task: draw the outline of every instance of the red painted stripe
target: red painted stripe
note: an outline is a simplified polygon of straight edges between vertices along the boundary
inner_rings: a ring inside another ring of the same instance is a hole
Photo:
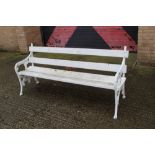
[[[47,41],[47,46],[63,47],[65,47],[65,46],[73,34],[77,27],[78,26],[57,26],[54,30],[50,37],[49,38],[48,43]]]
[[[137,50],[137,46],[136,43],[123,28],[122,26],[95,26],[94,28],[96,31],[102,38],[110,47],[110,48],[115,49],[123,49],[123,48],[125,45],[129,48],[127,49],[131,51],[135,51]]]

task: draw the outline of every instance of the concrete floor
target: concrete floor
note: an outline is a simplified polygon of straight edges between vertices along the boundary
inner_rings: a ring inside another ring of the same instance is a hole
[[[136,54],[130,54],[130,57],[128,61],[128,69],[126,89],[127,98],[123,101],[121,98],[117,120],[113,120],[114,102],[114,95],[112,91],[102,89],[64,83],[45,80],[40,80],[40,84],[36,85],[33,81],[31,85],[28,83],[24,89],[24,95],[20,97],[19,94],[19,83],[14,71],[14,64],[26,56],[16,53],[0,52],[0,128],[155,128],[155,68],[140,66],[133,67],[136,58]]]

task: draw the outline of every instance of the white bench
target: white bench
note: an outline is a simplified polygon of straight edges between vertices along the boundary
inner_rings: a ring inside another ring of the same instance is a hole
[[[121,91],[124,99],[125,97],[125,83],[126,79],[125,74],[127,71],[127,67],[125,63],[125,59],[128,58],[129,53],[124,46],[124,50],[95,49],[75,48],[69,48],[47,47],[43,47],[33,46],[33,43],[29,48],[30,53],[27,58],[15,64],[15,71],[18,77],[20,85],[20,95],[24,94],[23,93],[23,85],[24,87],[26,81],[30,82],[30,78],[34,77],[34,79],[38,84],[39,82],[37,78],[39,78],[51,80],[60,81],[68,83],[72,83],[76,84],[89,86],[102,88],[114,90],[115,98],[115,102],[114,119],[117,119],[117,114],[119,102],[119,98]],[[69,60],[56,59],[44,58],[34,57],[34,53],[51,53],[62,54],[83,55],[96,56],[113,57],[122,58],[122,62],[123,63],[119,64],[99,63],[95,62],[77,61]],[[66,67],[70,67],[83,69],[103,71],[113,72],[117,73],[114,76],[82,72],[71,71],[59,69],[53,69],[46,66],[40,67],[36,66],[36,64],[43,65],[48,65]],[[24,70],[22,70],[18,69],[23,65],[24,66]]]

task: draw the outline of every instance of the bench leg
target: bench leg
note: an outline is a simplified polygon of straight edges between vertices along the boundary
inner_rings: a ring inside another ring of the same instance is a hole
[[[125,93],[125,82],[122,87],[122,98],[125,99],[126,98]]]
[[[39,81],[35,76],[34,79],[37,85],[38,83],[39,85]]]
[[[27,77],[28,84],[29,83],[31,83],[31,77]]]
[[[116,119],[117,119],[117,115],[119,102],[120,90],[115,90],[115,107],[114,114],[113,118]]]
[[[20,87],[20,94],[18,95],[22,96],[23,94],[23,86],[25,85],[24,80],[23,78],[23,81],[21,76],[18,76]]]

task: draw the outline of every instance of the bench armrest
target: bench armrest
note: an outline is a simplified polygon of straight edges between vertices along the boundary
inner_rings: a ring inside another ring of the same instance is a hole
[[[121,65],[119,69],[115,75],[115,88],[117,88],[117,86],[121,84],[122,77],[125,75],[124,70],[123,72],[125,65],[125,59],[124,57]]]
[[[16,63],[14,68],[16,73],[20,72],[19,71],[20,66],[22,66],[22,64],[25,68],[26,70],[29,58],[29,56],[24,59]]]

